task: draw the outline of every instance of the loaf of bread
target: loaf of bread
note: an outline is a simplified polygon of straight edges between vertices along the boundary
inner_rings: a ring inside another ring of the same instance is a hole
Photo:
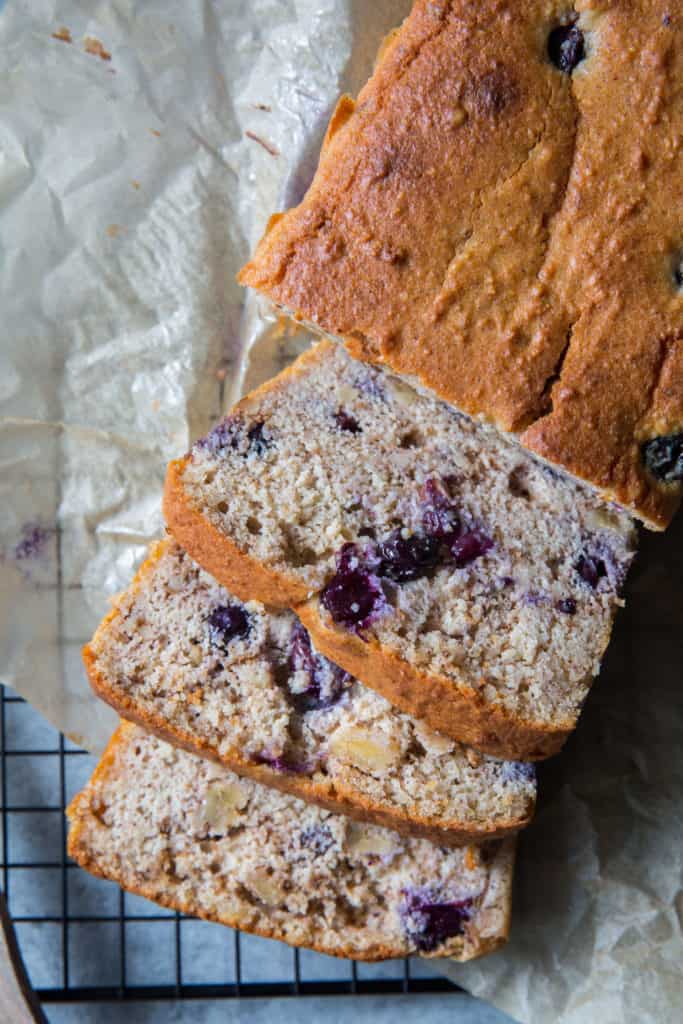
[[[413,377],[462,410],[515,432],[526,447],[589,483],[657,529],[666,525],[679,502],[683,477],[683,90],[683,18],[676,6],[655,0],[587,0],[575,5],[534,0],[482,5],[466,0],[417,0],[409,18],[387,45],[374,74],[355,102],[344,96],[331,120],[316,177],[301,205],[274,218],[240,281],[261,291],[289,314],[345,341],[354,355]]]
[[[127,722],[117,731],[89,784],[70,804],[69,855],[89,872],[114,881],[130,891],[180,911],[331,955],[363,960],[377,960],[415,953],[428,957],[446,956],[466,960],[493,950],[506,941],[509,925],[514,839],[455,849],[442,849],[423,840],[405,838],[386,829],[358,823],[240,777],[222,767],[175,748]]]
[[[121,596],[83,653],[93,689],[120,713],[171,742],[218,761],[237,772],[342,813],[451,846],[499,836],[527,825],[533,812],[536,785],[533,765],[490,759],[428,729],[349,676],[315,651],[304,627],[290,611],[269,611],[256,601],[243,604],[208,576],[173,542],[159,543],[127,592]]]
[[[169,467],[164,504],[167,522],[179,543],[202,567],[242,600],[258,599],[271,606],[293,606],[309,631],[317,650],[431,728],[500,758],[533,759],[555,753],[573,728],[608,639],[635,541],[630,517],[600,501],[591,490],[550,469],[496,429],[478,423],[382,371],[351,359],[342,347],[323,340],[285,372],[247,398],[185,457]]]

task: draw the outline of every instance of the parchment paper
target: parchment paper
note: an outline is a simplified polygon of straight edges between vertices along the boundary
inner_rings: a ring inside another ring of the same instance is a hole
[[[80,662],[80,648],[107,607],[107,598],[126,585],[151,539],[161,531],[160,496],[166,461],[180,454],[241,392],[273,374],[307,341],[288,334],[233,282],[270,212],[296,202],[311,179],[324,127],[340,90],[357,91],[367,76],[380,40],[408,11],[408,0],[10,0],[0,15],[0,273],[2,300],[0,369],[0,675],[78,741],[99,750],[114,726],[114,715],[90,694]],[[521,840],[512,943],[505,951],[472,965],[438,965],[450,976],[526,1024],[643,1024],[683,1020],[683,835],[681,805],[683,766],[681,547],[681,524],[664,537],[646,537],[602,677],[564,754],[542,768],[540,814]]]

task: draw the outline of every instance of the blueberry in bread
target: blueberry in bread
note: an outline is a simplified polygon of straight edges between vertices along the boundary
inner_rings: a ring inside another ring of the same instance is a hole
[[[374,961],[409,954],[467,960],[496,949],[507,940],[515,839],[456,849],[446,849],[372,825],[364,825],[237,776],[225,768],[170,746],[128,722],[118,729],[87,787],[70,804],[69,856],[93,874],[113,880],[126,889],[176,910],[335,956]]]
[[[173,541],[158,544],[131,587],[120,597],[83,653],[94,690],[123,716],[136,721],[168,741],[225,764],[238,773],[343,813],[451,846],[504,835],[527,824],[533,812],[536,788],[534,766],[488,758],[424,727],[316,652],[304,627],[289,610],[270,611],[256,601],[243,604],[199,568]]]
[[[273,607],[294,607],[321,653],[431,728],[500,758],[533,759],[556,753],[574,726],[607,644],[622,585],[634,551],[634,529],[627,514],[600,501],[591,490],[552,470],[494,428],[479,423],[388,374],[351,359],[342,347],[323,340],[277,378],[249,396],[184,458],[169,467],[164,503],[167,522],[176,539],[202,567],[242,600],[257,599]]]
[[[577,4],[524,0],[484,6],[464,0],[417,0],[408,19],[385,47],[375,72],[355,102],[344,96],[331,120],[315,180],[300,206],[270,219],[266,234],[239,278],[295,317],[345,342],[353,354],[414,378],[463,411],[516,433],[523,445],[625,507],[651,527],[664,528],[681,501],[683,466],[658,457],[658,449],[683,445],[683,188],[682,138],[683,19],[673,6],[656,0],[584,0]]]

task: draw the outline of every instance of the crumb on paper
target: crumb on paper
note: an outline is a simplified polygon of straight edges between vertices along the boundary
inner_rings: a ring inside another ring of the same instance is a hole
[[[132,187],[136,190],[140,190],[141,186],[140,182],[136,180],[132,180],[131,183]]]
[[[271,156],[277,157],[280,155],[278,150],[272,145],[249,130],[245,130],[245,136],[260,144]]]
[[[229,371],[228,367],[223,366],[218,368],[215,372],[215,376],[218,381],[221,382],[225,380]]]
[[[105,49],[102,43],[94,37],[86,36],[84,40],[84,48],[85,52],[98,57],[104,61],[111,61],[111,53]]]
[[[106,230],[107,235],[111,238],[116,238],[120,233],[122,229],[120,225],[114,223],[109,225]]]
[[[54,527],[46,527],[38,523],[26,523],[22,528],[21,539],[14,548],[13,554],[16,561],[22,561],[32,558],[37,558],[43,555],[49,542],[54,535],[55,531]]]
[[[60,26],[58,30],[52,33],[52,38],[69,44],[73,43],[73,39],[70,30],[64,26]]]
[[[252,108],[256,110],[267,112],[272,112],[272,108],[270,105],[262,103],[256,103],[252,104]]]
[[[83,734],[75,731],[67,730],[65,734],[69,740],[77,746],[82,749],[86,749],[86,741]]]
[[[155,129],[150,129],[151,134],[158,138],[161,138],[161,132]]]

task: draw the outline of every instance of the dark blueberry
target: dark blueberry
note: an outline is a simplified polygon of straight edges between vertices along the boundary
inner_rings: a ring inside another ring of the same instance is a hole
[[[678,288],[683,288],[683,261],[679,261],[675,266],[673,272],[674,280]]]
[[[422,521],[425,532],[429,535],[447,541],[460,533],[461,523],[457,510],[450,500],[444,483],[431,477],[424,485],[422,489],[422,502],[423,506]]]
[[[570,74],[585,57],[585,46],[583,33],[576,23],[567,25],[560,25],[551,31],[548,38],[548,55],[552,63],[560,70],[565,73]]]
[[[268,449],[272,447],[272,441],[264,435],[264,426],[263,422],[258,422],[250,428],[247,434],[248,444],[248,454],[255,454],[261,457]]]
[[[575,615],[577,608],[576,601],[572,598],[565,598],[558,601],[556,605],[557,610],[568,615]]]
[[[534,763],[524,762],[503,762],[502,769],[502,777],[505,782],[535,782],[536,778],[536,769]]]
[[[417,579],[428,574],[437,564],[439,557],[440,541],[436,536],[416,535],[404,538],[401,530],[397,529],[377,546],[381,560],[378,574],[398,582],[404,582]]]
[[[577,572],[584,582],[594,589],[598,586],[599,580],[608,576],[607,568],[604,561],[601,558],[588,555],[581,555],[575,566]]]
[[[658,480],[667,483],[683,480],[683,432],[654,438],[641,446],[641,458],[648,469]]]
[[[284,757],[274,757],[264,752],[255,756],[253,759],[257,764],[265,764],[281,773],[312,774],[312,767],[306,763],[291,761]]]
[[[431,952],[449,938],[462,934],[465,924],[471,917],[473,900],[468,898],[459,901],[445,902],[437,902],[432,896],[431,891],[406,891],[400,911],[406,933],[420,951]]]
[[[335,840],[329,828],[323,825],[321,826],[310,826],[302,830],[300,834],[300,840],[301,844],[318,856],[324,855],[334,844]]]
[[[342,409],[339,409],[335,415],[335,422],[340,429],[354,434],[360,433],[362,429],[357,420],[353,416]]]
[[[244,639],[249,634],[251,626],[250,617],[245,608],[238,604],[218,606],[211,612],[208,618],[209,634],[211,643],[224,649],[234,639]]]
[[[290,648],[289,667],[292,672],[306,673],[309,683],[305,690],[294,693],[290,691],[289,698],[299,712],[303,714],[311,711],[328,709],[338,703],[351,681],[351,676],[338,666],[313,649],[308,632],[298,620],[293,627],[290,640]]]
[[[321,601],[335,622],[355,630],[364,629],[373,623],[386,607],[386,599],[379,580],[375,574],[369,571],[356,546],[352,544],[345,544],[337,555],[337,571],[321,593]]]
[[[485,554],[494,547],[493,540],[477,528],[464,532],[452,540],[449,546],[449,550],[457,568],[462,568]]]

